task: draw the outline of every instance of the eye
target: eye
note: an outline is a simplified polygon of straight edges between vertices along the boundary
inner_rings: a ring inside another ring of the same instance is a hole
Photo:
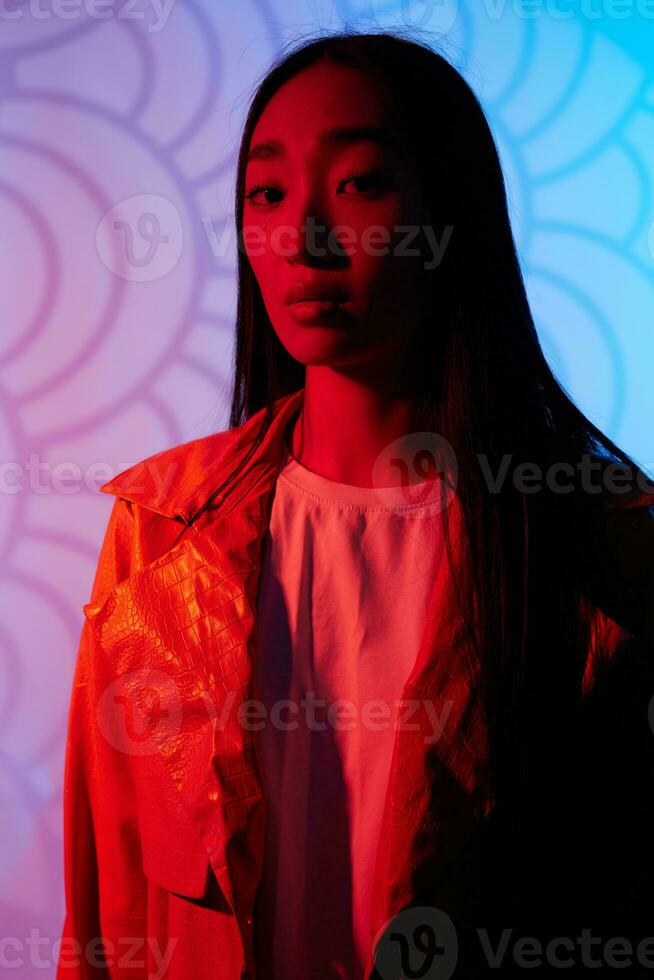
[[[279,190],[272,185],[258,184],[249,189],[245,194],[245,199],[254,202],[254,197],[258,194],[264,192],[269,192],[269,191],[281,193]],[[255,204],[259,207],[267,204],[272,204],[277,202],[271,201],[264,201],[264,204]]]
[[[380,172],[374,171],[366,172],[354,172],[345,177],[341,183],[341,187],[351,182],[356,182],[360,185],[363,184],[363,190],[359,185],[359,193],[367,194],[371,188],[374,190],[379,190],[384,188],[387,182],[386,178]]]
[[[347,175],[339,184],[339,189],[347,184],[356,182],[359,190],[355,192],[355,197],[362,194],[369,196],[371,190],[375,191],[383,190],[388,183],[388,179],[379,171],[368,171],[364,172],[353,172]],[[278,201],[265,200],[261,203],[255,203],[254,199],[259,194],[269,193],[282,195],[282,191],[273,185],[259,183],[248,189],[244,196],[246,200],[252,202],[254,207],[261,207],[278,203]],[[344,196],[352,196],[350,193]]]

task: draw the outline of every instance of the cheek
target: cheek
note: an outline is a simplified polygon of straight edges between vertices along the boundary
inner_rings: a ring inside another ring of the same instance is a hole
[[[300,237],[289,224],[282,221],[269,222],[258,224],[256,236],[253,233],[251,240],[244,240],[244,251],[264,298],[274,299],[286,275],[284,270],[289,260],[297,256]]]
[[[366,292],[376,305],[383,304],[393,297],[400,297],[403,302],[413,293],[421,280],[420,270],[423,261],[420,255],[411,254],[418,248],[418,236],[408,230],[392,234],[384,235],[370,231],[368,238],[364,236],[357,244],[356,253],[351,256],[352,268],[361,293]]]
[[[264,299],[266,299],[270,294],[275,281],[279,279],[279,272],[276,257],[271,251],[268,246],[263,247],[259,246],[254,248],[245,248],[246,254],[254,276]]]
[[[404,275],[412,275],[417,258],[410,253],[417,251],[420,235],[419,213],[410,202],[395,197],[379,203],[378,207],[366,207],[365,216],[354,214],[350,222],[354,252],[351,257],[352,264],[384,278],[389,275],[398,280]]]
[[[272,261],[275,257],[274,250],[271,246],[271,240],[275,240],[278,223],[271,218],[266,219],[257,215],[251,216],[245,214],[242,232],[242,248],[257,276],[259,270],[263,273],[265,269],[270,267]]]

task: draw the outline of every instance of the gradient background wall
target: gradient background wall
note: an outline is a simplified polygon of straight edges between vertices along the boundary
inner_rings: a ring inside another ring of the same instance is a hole
[[[97,486],[141,457],[226,426],[235,301],[235,243],[232,223],[235,152],[248,98],[281,43],[316,29],[410,23],[433,32],[481,98],[492,122],[504,164],[518,245],[541,338],[558,375],[592,418],[651,471],[654,455],[650,386],[654,361],[654,2],[647,0],[418,2],[262,0],[219,3],[211,0],[103,0],[0,0],[1,287],[2,593],[0,676],[0,922],[0,971],[15,961],[14,977],[52,974],[63,917],[61,795],[68,702],[79,634],[112,497],[97,492]]]

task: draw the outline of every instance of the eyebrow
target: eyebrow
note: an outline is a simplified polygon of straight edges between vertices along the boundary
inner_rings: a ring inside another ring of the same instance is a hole
[[[385,148],[394,148],[398,146],[398,141],[387,129],[376,125],[349,125],[329,128],[323,131],[317,136],[319,145],[342,146],[361,141],[372,141]],[[271,139],[258,143],[250,149],[246,162],[268,160],[285,156],[286,149],[284,143],[280,140]]]

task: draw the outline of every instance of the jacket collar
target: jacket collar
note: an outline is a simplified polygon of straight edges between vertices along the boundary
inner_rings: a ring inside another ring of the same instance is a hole
[[[267,410],[263,407],[240,426],[186,442],[147,457],[121,472],[98,489],[103,492],[119,496],[164,516],[188,523],[190,519],[240,463],[254,440]],[[303,388],[279,398],[273,402],[271,423],[262,441],[249,462],[248,473],[252,474],[264,467],[275,465],[287,423],[299,413],[303,402],[304,392]]]

